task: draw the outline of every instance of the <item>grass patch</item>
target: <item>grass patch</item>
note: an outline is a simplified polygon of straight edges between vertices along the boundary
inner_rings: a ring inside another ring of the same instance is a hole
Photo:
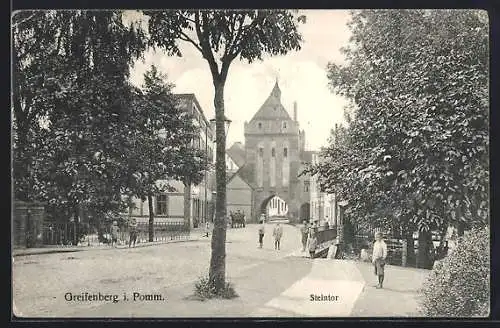
[[[214,284],[210,281],[209,277],[201,277],[196,281],[194,291],[194,298],[202,301],[215,298],[224,299],[232,299],[238,297],[238,295],[236,292],[232,283],[226,280],[224,287],[219,290],[216,289]]]

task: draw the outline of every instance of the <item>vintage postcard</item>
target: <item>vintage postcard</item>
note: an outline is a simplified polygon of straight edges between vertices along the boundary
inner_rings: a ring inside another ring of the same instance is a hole
[[[134,10],[23,10],[12,13],[12,88],[12,316],[19,318],[247,318],[488,317],[490,312],[489,155],[489,25],[487,12],[479,10]]]

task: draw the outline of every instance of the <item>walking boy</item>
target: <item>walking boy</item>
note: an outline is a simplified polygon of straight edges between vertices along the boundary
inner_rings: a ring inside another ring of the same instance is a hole
[[[205,232],[204,236],[207,237],[209,237],[210,225],[211,224],[207,221],[205,225]]]
[[[374,264],[375,273],[378,277],[378,283],[376,287],[378,289],[383,288],[385,259],[387,255],[387,246],[382,237],[382,233],[378,231],[375,235],[375,242],[373,246],[372,260],[373,266]]]
[[[259,236],[259,243],[261,249],[263,246],[263,239],[265,231],[264,224],[264,220],[261,220],[260,223],[258,230]]]
[[[118,235],[119,229],[117,221],[113,221],[113,223],[111,227],[111,246],[116,246],[118,239]]]
[[[130,226],[130,232],[129,247],[130,249],[132,242],[134,248],[136,243],[138,233],[137,228],[138,225],[136,219],[134,218],[131,223]]]
[[[311,233],[309,239],[309,252],[311,260],[314,257],[316,251],[317,245],[317,238],[315,233]]]
[[[300,229],[302,246],[302,252],[305,252],[307,243],[308,235],[308,229],[309,231],[308,225],[306,220],[303,221],[303,225]]]
[[[275,250],[280,250],[280,240],[282,236],[283,233],[282,228],[280,225],[280,223],[277,223],[273,231],[273,235],[275,239],[275,244],[274,242]]]

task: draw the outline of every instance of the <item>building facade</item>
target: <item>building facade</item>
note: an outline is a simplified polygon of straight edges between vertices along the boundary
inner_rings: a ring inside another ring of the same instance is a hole
[[[276,196],[286,205],[279,205],[286,209],[286,215],[289,220],[298,221],[302,219],[301,208],[308,205],[310,200],[309,191],[309,178],[305,176],[299,176],[304,164],[310,161],[310,152],[305,151],[305,133],[300,128],[297,118],[297,106],[295,102],[293,119],[281,103],[281,91],[277,82],[264,103],[249,122],[245,122],[244,127],[245,142],[244,147],[244,164],[241,171],[241,175],[250,185],[254,186],[252,219],[256,222],[261,213],[269,214],[269,202]]]
[[[239,171],[237,171],[230,177],[227,183],[226,188],[226,194],[227,212],[228,216],[232,211],[234,213],[240,211],[245,214],[245,216],[247,219],[252,217],[253,213],[253,189],[251,185],[247,182],[240,176]]]
[[[337,208],[338,206],[336,202],[335,195],[320,191],[320,187],[317,176],[310,179],[310,217],[314,220],[318,220],[320,225],[324,225],[326,222],[330,225],[335,225],[339,224],[337,215],[338,211]],[[321,161],[321,157],[318,151],[317,152],[312,153],[312,164],[317,164]]]
[[[214,175],[214,171],[206,170],[204,180],[198,185],[193,185],[185,187],[181,181],[163,180],[158,181],[157,183],[167,182],[175,188],[175,191],[162,193],[153,197],[153,209],[155,218],[155,222],[183,222],[188,223],[192,227],[199,225],[210,219],[213,208],[213,191],[215,190]],[[193,115],[194,124],[199,127],[199,133],[192,141],[193,146],[205,150],[208,155],[208,162],[213,164],[215,158],[214,153],[215,149],[214,144],[215,136],[215,132],[209,121],[207,120],[199,103],[194,94],[177,94],[176,96],[182,109],[189,112]],[[135,218],[139,222],[147,222],[149,219],[149,205],[147,200],[143,201],[139,199],[134,198],[127,214],[131,218]],[[184,204],[190,203],[189,209],[186,212]]]

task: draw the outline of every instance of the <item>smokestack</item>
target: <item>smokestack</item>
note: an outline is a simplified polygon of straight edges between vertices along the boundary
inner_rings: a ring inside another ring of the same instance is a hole
[[[294,101],[293,105],[294,109],[294,112],[293,117],[294,121],[297,121],[297,103],[298,102]]]

